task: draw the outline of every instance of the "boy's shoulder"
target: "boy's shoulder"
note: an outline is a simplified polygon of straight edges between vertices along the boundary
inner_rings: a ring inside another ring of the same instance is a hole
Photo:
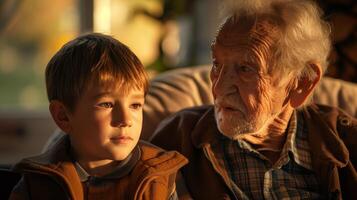
[[[144,171],[144,167],[146,170],[155,171],[176,171],[187,163],[188,163],[188,160],[182,155],[176,151],[167,151],[150,143],[146,141],[140,140],[138,143],[139,148],[141,154],[138,163],[140,166],[141,164]]]
[[[70,156],[69,154],[70,144],[69,139],[67,135],[63,135],[50,148],[40,154],[30,157],[25,158],[23,159],[13,166],[13,170],[16,171],[20,171],[25,169],[30,170],[55,170],[59,168],[64,163],[69,163],[72,161]]]

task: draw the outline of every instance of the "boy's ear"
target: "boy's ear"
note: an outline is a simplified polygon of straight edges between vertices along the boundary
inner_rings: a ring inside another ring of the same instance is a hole
[[[52,117],[59,128],[66,133],[70,133],[71,129],[71,126],[69,118],[69,112],[65,105],[61,102],[57,100],[53,100],[50,102],[49,109],[52,116]]]
[[[298,80],[297,87],[290,91],[290,103],[292,107],[297,108],[303,104],[312,92],[315,87],[320,80],[322,75],[322,70],[320,65],[316,63],[311,63],[308,65],[312,68],[316,75],[314,79],[311,80],[307,77],[302,77],[302,78]]]

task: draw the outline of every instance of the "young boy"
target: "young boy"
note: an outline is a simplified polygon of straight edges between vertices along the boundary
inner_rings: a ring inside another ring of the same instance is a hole
[[[46,82],[48,98],[50,102],[49,109],[55,122],[66,134],[44,154],[23,160],[15,166],[14,170],[22,173],[23,177],[14,189],[10,199],[75,199],[172,199],[176,198],[175,185],[176,172],[188,161],[176,152],[166,152],[142,141],[138,142],[142,126],[144,98],[148,88],[147,77],[142,64],[130,49],[112,37],[100,34],[87,34],[71,41],[62,47],[49,62],[46,69]]]

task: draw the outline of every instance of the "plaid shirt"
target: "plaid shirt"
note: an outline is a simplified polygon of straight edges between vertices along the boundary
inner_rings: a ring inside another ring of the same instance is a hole
[[[321,198],[319,191],[319,185],[315,175],[312,170],[310,153],[307,137],[307,130],[305,129],[303,117],[294,112],[288,126],[286,143],[284,145],[278,161],[273,166],[266,157],[251,147],[248,142],[240,141],[236,141],[229,139],[222,135],[221,140],[217,145],[211,146],[217,160],[221,167],[226,170],[231,182],[231,187],[238,199],[317,199]]]

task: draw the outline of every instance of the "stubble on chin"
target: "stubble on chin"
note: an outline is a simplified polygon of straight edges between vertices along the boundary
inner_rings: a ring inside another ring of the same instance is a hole
[[[248,135],[250,136],[253,135],[259,135],[262,130],[265,126],[268,122],[270,118],[268,117],[254,118],[250,118],[243,114],[242,112],[242,116],[226,115],[220,112],[215,108],[215,118],[217,125],[217,127],[221,134],[225,136],[234,140],[238,140],[243,138]],[[262,119],[266,119],[267,120],[262,120]]]
[[[233,139],[241,136],[252,131],[253,129],[252,123],[248,120],[243,117],[245,116],[237,116],[237,117],[225,115],[219,111],[215,108],[215,118],[217,125],[219,131],[225,136]]]

